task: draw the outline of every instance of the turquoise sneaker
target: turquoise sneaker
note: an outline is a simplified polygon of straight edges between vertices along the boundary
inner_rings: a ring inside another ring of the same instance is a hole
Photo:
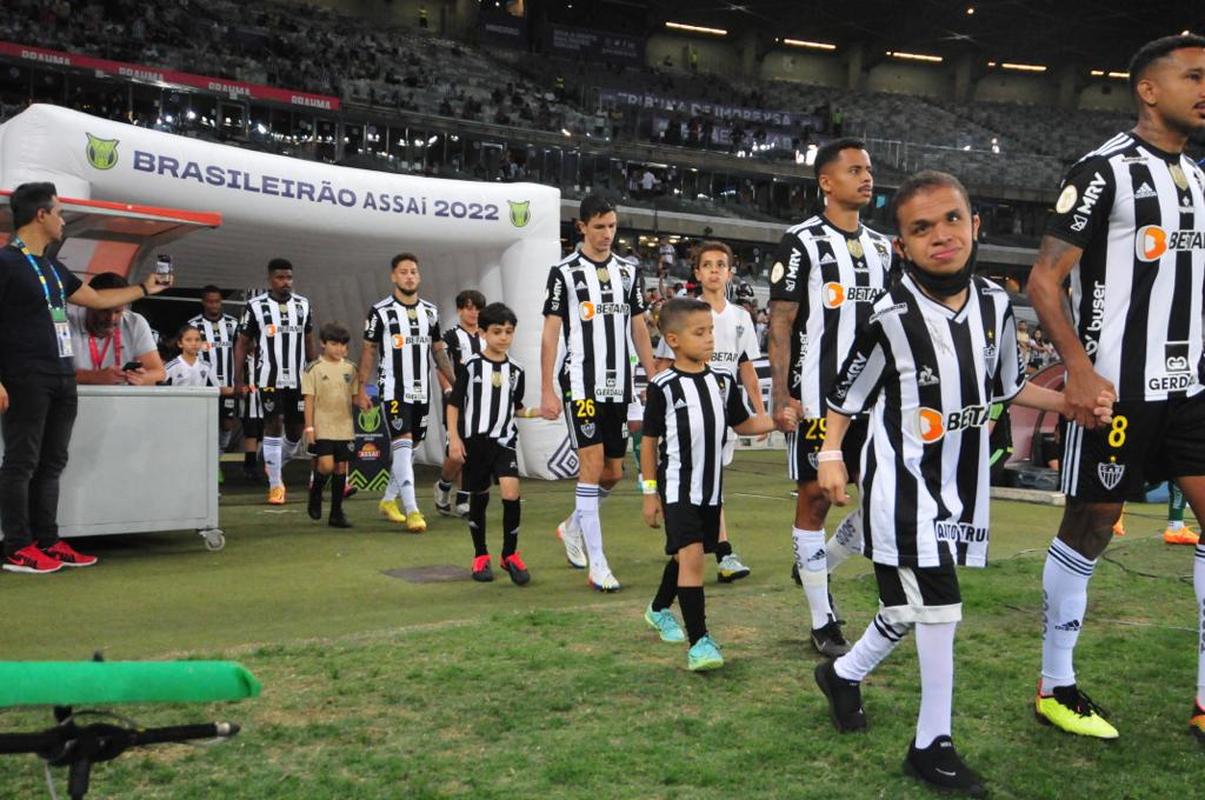
[[[667,609],[659,611],[654,611],[650,603],[644,614],[644,618],[648,625],[658,632],[662,641],[674,643],[684,642],[686,638],[684,633],[672,613]]]
[[[706,671],[718,669],[724,665],[723,657],[717,645],[709,636],[705,635],[692,646],[688,653],[688,670],[693,671]]]

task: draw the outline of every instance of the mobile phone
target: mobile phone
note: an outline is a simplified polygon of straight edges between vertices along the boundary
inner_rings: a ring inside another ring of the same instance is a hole
[[[162,285],[166,285],[171,283],[171,277],[173,272],[172,259],[170,255],[164,254],[158,254],[156,262],[155,273],[155,283]]]
[[[122,366],[122,371],[136,371],[143,368],[143,365],[138,361],[129,361]]]

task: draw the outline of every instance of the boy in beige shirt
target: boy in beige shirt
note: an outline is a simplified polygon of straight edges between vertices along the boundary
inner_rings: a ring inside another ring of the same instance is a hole
[[[359,390],[356,366],[346,359],[350,335],[347,329],[337,323],[328,323],[320,329],[321,356],[306,366],[302,379],[302,392],[304,400],[305,435],[314,459],[313,478],[309,492],[308,515],[316,521],[322,517],[322,494],[329,476],[333,473],[331,504],[329,525],[338,528],[352,528],[342,511],[348,464],[354,450],[353,401]]]

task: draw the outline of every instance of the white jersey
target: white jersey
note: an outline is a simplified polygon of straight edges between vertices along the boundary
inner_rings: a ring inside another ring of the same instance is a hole
[[[874,312],[860,331],[827,397],[828,408],[849,416],[871,410],[870,435],[862,455],[861,492],[866,554],[877,564],[923,568],[952,563],[983,567],[987,560],[989,521],[989,422],[991,404],[1010,401],[1024,386],[1012,308],[1002,287],[975,276],[964,307],[957,312],[925,296],[907,276],[874,306]]]
[[[181,386],[217,386],[213,372],[207,363],[198,356],[193,364],[189,364],[181,355],[167,362],[165,366],[166,377],[162,385]]]
[[[757,360],[761,355],[752,320],[747,310],[733,303],[726,303],[722,311],[712,310],[714,326],[714,349],[709,364],[712,370],[724,373],[740,384],[739,369],[741,362]],[[663,336],[658,344],[654,354],[655,358],[674,359],[674,354]]]
[[[210,320],[202,314],[189,319],[188,324],[198,329],[203,343],[199,358],[209,365],[219,386],[234,386],[233,354],[238,324],[238,320],[232,316],[223,314],[215,321]]]

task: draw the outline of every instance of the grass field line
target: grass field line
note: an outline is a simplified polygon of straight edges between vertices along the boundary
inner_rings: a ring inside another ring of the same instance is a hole
[[[491,624],[491,620],[478,616],[468,618],[443,620],[351,633],[333,637],[329,636],[294,638],[283,641],[270,641],[250,642],[221,648],[222,655],[229,656],[253,653],[265,647],[281,646],[296,647],[326,644],[379,642],[412,634],[447,630]],[[570,606],[557,605],[553,610],[566,613],[599,611],[604,609],[617,607],[623,600],[611,600]],[[164,652],[158,658],[165,660],[176,660],[212,654],[212,649],[189,649]],[[537,613],[543,610],[515,609],[508,612],[513,615]]]

